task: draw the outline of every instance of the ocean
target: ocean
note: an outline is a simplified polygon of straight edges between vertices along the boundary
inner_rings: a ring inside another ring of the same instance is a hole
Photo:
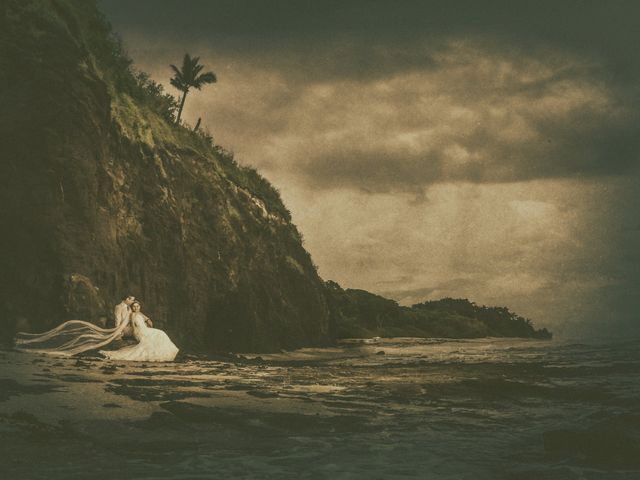
[[[0,477],[10,479],[128,478],[145,479],[245,478],[362,479],[639,479],[640,475],[640,344],[638,340],[546,341],[498,338],[463,340],[396,338],[348,340],[333,348],[310,348],[276,354],[184,356],[178,362],[162,364],[111,362],[88,357],[68,359],[8,351],[0,352]]]

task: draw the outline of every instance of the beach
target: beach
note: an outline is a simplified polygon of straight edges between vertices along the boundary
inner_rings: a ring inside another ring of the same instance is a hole
[[[112,362],[90,357],[62,358],[7,351],[0,352],[0,475],[4,478],[135,478],[158,479],[207,478],[308,478],[565,479],[633,479],[640,473],[640,384],[637,375],[640,359],[636,341],[590,342],[490,339],[460,340],[397,338],[348,340],[330,348],[311,348],[274,354],[182,356],[174,363]]]

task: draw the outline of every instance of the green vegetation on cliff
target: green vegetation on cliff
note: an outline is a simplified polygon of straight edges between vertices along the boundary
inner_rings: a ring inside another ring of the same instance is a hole
[[[435,301],[428,301],[408,307],[400,306],[394,301],[363,290],[343,289],[335,282],[330,281],[326,283],[330,298],[330,304],[335,324],[335,335],[340,338],[383,337],[408,337],[473,338],[490,336],[499,337],[515,337],[549,339],[552,334],[545,329],[536,330],[529,320],[515,314],[504,307],[493,307],[479,306],[465,299],[457,299],[447,298]]]

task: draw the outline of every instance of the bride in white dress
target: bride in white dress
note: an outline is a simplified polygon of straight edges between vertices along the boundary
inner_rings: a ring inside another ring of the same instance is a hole
[[[163,330],[152,328],[150,319],[141,312],[141,307],[140,303],[136,301],[131,306],[132,311],[129,320],[133,330],[133,336],[140,343],[112,351],[100,351],[106,358],[116,360],[145,361],[173,361],[179,350],[173,343],[168,336]]]
[[[131,324],[133,328],[134,336],[139,343],[116,350],[110,351],[99,351],[107,358],[121,360],[146,361],[173,361],[178,353],[178,349],[164,331],[147,326],[147,321],[152,322],[140,312],[140,303],[136,302],[132,306],[133,310],[128,321],[123,321],[117,328],[105,329],[88,322],[77,320],[70,320],[47,332],[38,334],[21,332],[16,335],[15,346],[17,350],[68,357],[103,347],[119,339],[126,328]]]

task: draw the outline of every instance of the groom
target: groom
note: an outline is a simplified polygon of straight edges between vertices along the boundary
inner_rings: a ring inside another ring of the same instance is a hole
[[[115,307],[114,311],[115,323],[115,327],[117,328],[124,322],[130,323],[129,322],[129,319],[131,311],[131,306],[135,300],[135,296],[128,295],[123,297],[121,302]],[[131,325],[129,324],[124,329],[118,338],[119,339],[128,338],[132,338],[133,332]]]

